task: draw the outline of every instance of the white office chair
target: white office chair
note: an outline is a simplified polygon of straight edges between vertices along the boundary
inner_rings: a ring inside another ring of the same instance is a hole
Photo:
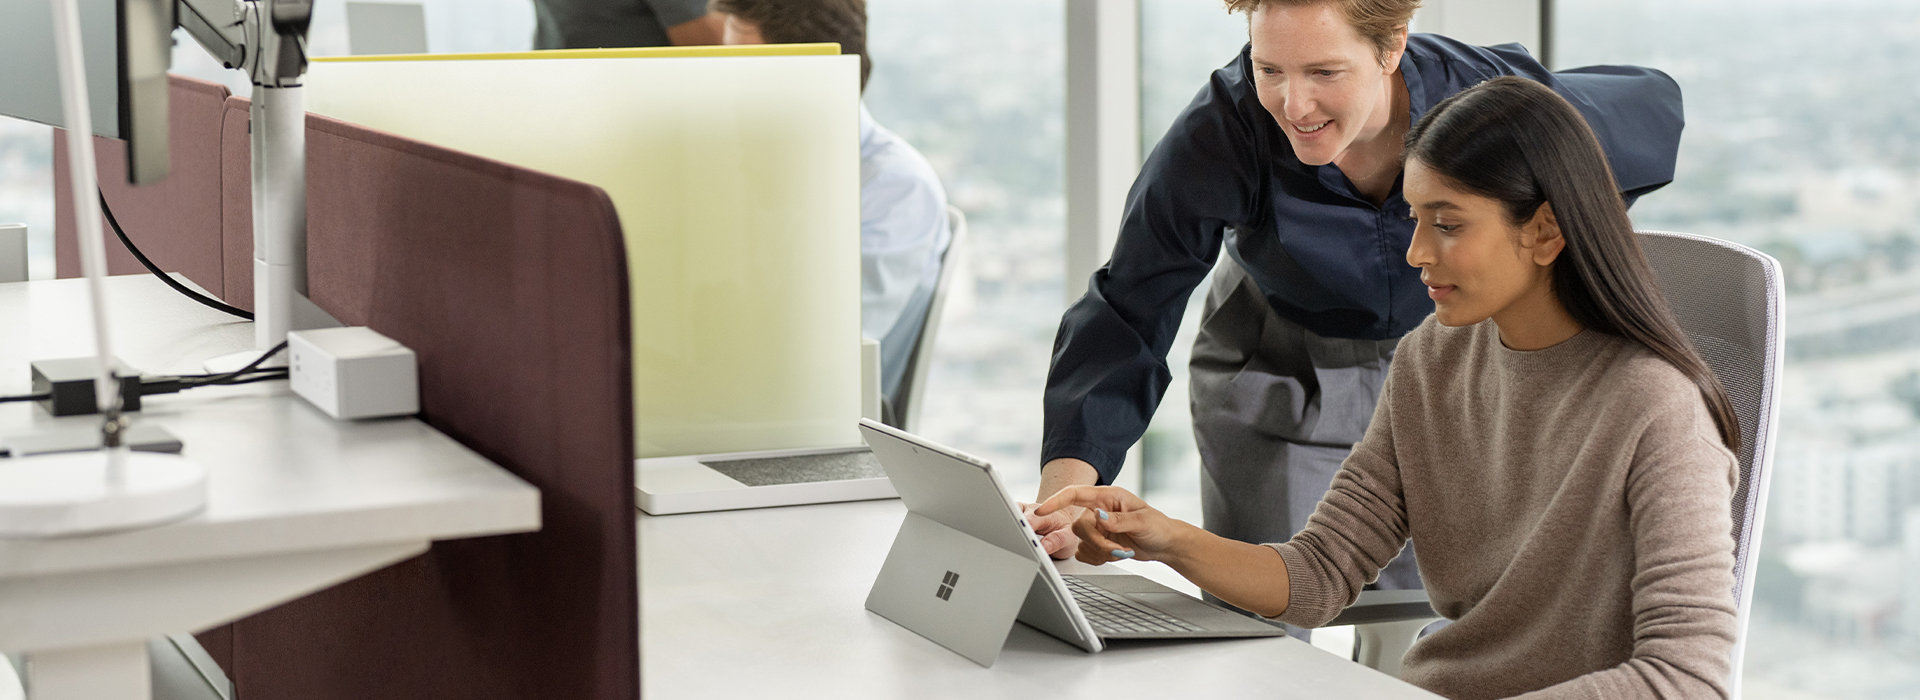
[[[911,432],[917,426],[924,403],[918,395],[925,387],[946,298],[964,253],[967,231],[965,216],[958,208],[948,206],[950,240],[941,257],[940,267],[924,317],[904,371],[904,377],[895,392],[885,403],[882,422],[890,426]]]
[[[1738,456],[1739,476],[1732,505],[1735,544],[1734,589],[1738,624],[1729,689],[1738,698],[1744,647],[1769,484],[1783,351],[1782,314],[1784,293],[1779,263],[1768,255],[1742,245],[1690,234],[1650,231],[1641,233],[1640,243],[1679,322],[1695,348],[1723,385],[1739,423],[1742,444]],[[1397,676],[1402,658],[1424,627],[1439,619],[1427,604],[1424,591],[1368,591],[1329,625],[1356,624],[1355,661]]]

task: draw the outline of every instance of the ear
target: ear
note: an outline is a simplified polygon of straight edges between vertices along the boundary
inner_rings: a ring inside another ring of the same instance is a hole
[[[1409,33],[1408,27],[1404,25],[1396,30],[1392,48],[1382,57],[1383,67],[1387,74],[1391,75],[1399,69],[1400,61],[1405,51]]]
[[[1532,218],[1524,227],[1527,245],[1524,246],[1535,264],[1541,267],[1551,266],[1565,247],[1565,240],[1550,202],[1541,205]]]

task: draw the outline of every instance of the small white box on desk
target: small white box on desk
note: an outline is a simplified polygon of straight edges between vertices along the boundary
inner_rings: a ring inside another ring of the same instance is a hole
[[[28,256],[27,229],[24,224],[0,223],[0,282],[23,282],[28,280]]]
[[[295,393],[336,419],[355,419],[415,414],[419,409],[416,353],[397,342],[366,327],[346,327],[288,332],[290,383]]]

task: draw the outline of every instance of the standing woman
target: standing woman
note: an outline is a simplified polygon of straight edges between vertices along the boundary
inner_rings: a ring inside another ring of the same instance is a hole
[[[1417,271],[1400,260],[1415,230],[1401,187],[1402,141],[1410,125],[1441,100],[1496,75],[1518,75],[1545,84],[1574,104],[1594,128],[1626,201],[1670,182],[1682,119],[1679,87],[1663,73],[1643,68],[1605,67],[1550,73],[1516,44],[1483,48],[1406,29],[1419,0],[1227,0],[1228,10],[1248,15],[1250,41],[1235,60],[1217,71],[1149,156],[1131,191],[1113,255],[1062,319],[1046,389],[1041,500],[1068,486],[1112,483],[1130,445],[1142,435],[1172,376],[1165,360],[1189,294],[1211,269],[1215,274],[1190,362],[1192,413],[1201,460],[1204,521],[1208,531],[1244,542],[1284,541],[1299,530],[1369,421],[1396,343],[1434,309]],[[1030,520],[1054,557],[1070,557],[1093,522],[1083,509],[1070,508]],[[1409,553],[1380,575],[1383,588],[1420,587]],[[1229,259],[1215,266],[1223,243]]]

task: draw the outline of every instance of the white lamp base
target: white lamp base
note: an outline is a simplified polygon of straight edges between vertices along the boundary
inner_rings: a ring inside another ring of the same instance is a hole
[[[148,527],[184,517],[205,508],[208,475],[202,466],[179,455],[135,452],[122,448],[0,459],[0,537],[52,537]]]

